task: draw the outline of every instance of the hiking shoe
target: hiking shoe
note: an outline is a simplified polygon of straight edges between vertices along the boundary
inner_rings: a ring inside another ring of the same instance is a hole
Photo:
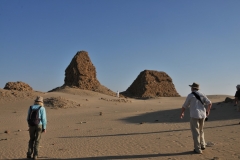
[[[194,149],[194,153],[201,154],[202,154],[202,151],[201,150],[197,151]]]
[[[37,160],[38,157],[36,155],[32,158],[35,160]]]

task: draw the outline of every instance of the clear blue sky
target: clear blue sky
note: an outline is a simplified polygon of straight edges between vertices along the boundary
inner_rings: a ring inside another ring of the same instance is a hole
[[[234,95],[236,90],[235,86],[240,83],[240,0],[204,0],[198,1],[186,0],[70,0],[1,0],[0,5],[0,88],[4,88],[6,83],[20,81],[27,83],[35,90],[42,91],[47,91],[64,84],[65,70],[77,52],[83,50],[87,51],[97,71],[97,77],[101,84],[114,91],[125,91],[143,70],[165,71],[173,80],[174,85],[181,96],[186,96],[190,91],[189,84],[196,82],[200,83],[201,91],[208,95],[217,94]]]

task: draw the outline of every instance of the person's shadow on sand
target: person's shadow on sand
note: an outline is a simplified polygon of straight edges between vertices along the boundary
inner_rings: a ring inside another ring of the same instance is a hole
[[[189,122],[190,118],[190,115],[189,110],[185,110],[185,115],[183,119],[180,119],[181,108],[180,108],[178,109],[177,109],[161,111],[147,113],[136,116],[129,117],[119,120],[125,121],[128,123],[132,123],[142,125],[140,124],[149,123],[176,123]],[[214,103],[212,107],[211,113],[208,121],[219,121],[224,120],[239,119],[239,111],[238,113],[233,105],[233,104],[224,103],[218,104],[220,103]],[[137,135],[150,134],[156,134],[168,132],[179,131],[190,130],[190,128],[186,128],[188,129],[183,129],[169,130],[152,132],[140,133],[135,133],[117,134],[107,135],[109,134],[104,135],[100,135],[82,136],[69,136],[57,137],[60,138],[89,138],[104,137],[125,136]],[[228,126],[239,125],[240,124],[229,124],[227,125],[222,125],[211,127],[206,127],[209,128],[224,127]]]
[[[149,158],[160,157],[173,156],[190,155],[195,153],[192,151],[188,151],[186,152],[176,153],[160,154],[161,153],[157,154],[153,154],[141,155],[128,155],[118,156],[120,155],[116,156],[106,156],[94,157],[90,157],[74,158],[62,158],[64,159],[60,158],[63,160],[104,160],[121,159],[134,159]],[[39,157],[39,159],[49,160],[56,159],[60,159],[58,158],[43,157]],[[16,160],[28,160],[26,159],[13,159]]]
[[[185,115],[183,119],[180,119],[181,108],[177,109],[167,110],[152,112],[143,114],[136,116],[128,117],[120,120],[126,121],[128,123],[174,123],[189,122],[190,118],[190,115],[189,110],[188,108],[185,112]],[[208,116],[208,121],[219,121],[224,120],[239,119],[239,111],[238,113],[232,103],[213,103],[212,108],[210,114],[209,118]]]

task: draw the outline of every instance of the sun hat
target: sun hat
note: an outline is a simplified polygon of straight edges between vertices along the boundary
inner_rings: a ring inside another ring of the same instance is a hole
[[[199,89],[199,84],[198,84],[194,82],[193,83],[192,85],[188,85],[191,87],[197,89]]]
[[[37,96],[35,100],[35,102],[43,102],[43,97],[39,96]]]

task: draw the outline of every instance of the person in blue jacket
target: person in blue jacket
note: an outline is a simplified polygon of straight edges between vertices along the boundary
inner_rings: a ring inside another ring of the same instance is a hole
[[[30,106],[30,107],[28,110],[27,118],[29,129],[29,133],[30,139],[28,145],[27,159],[28,158],[32,158],[32,154],[34,159],[36,160],[38,157],[39,149],[39,145],[42,133],[46,133],[47,117],[45,108],[43,104],[43,97],[39,96],[37,96],[34,102],[34,105]],[[35,118],[33,116],[34,114]],[[36,112],[37,111],[38,109],[38,112]],[[35,110],[35,113],[34,112]]]

